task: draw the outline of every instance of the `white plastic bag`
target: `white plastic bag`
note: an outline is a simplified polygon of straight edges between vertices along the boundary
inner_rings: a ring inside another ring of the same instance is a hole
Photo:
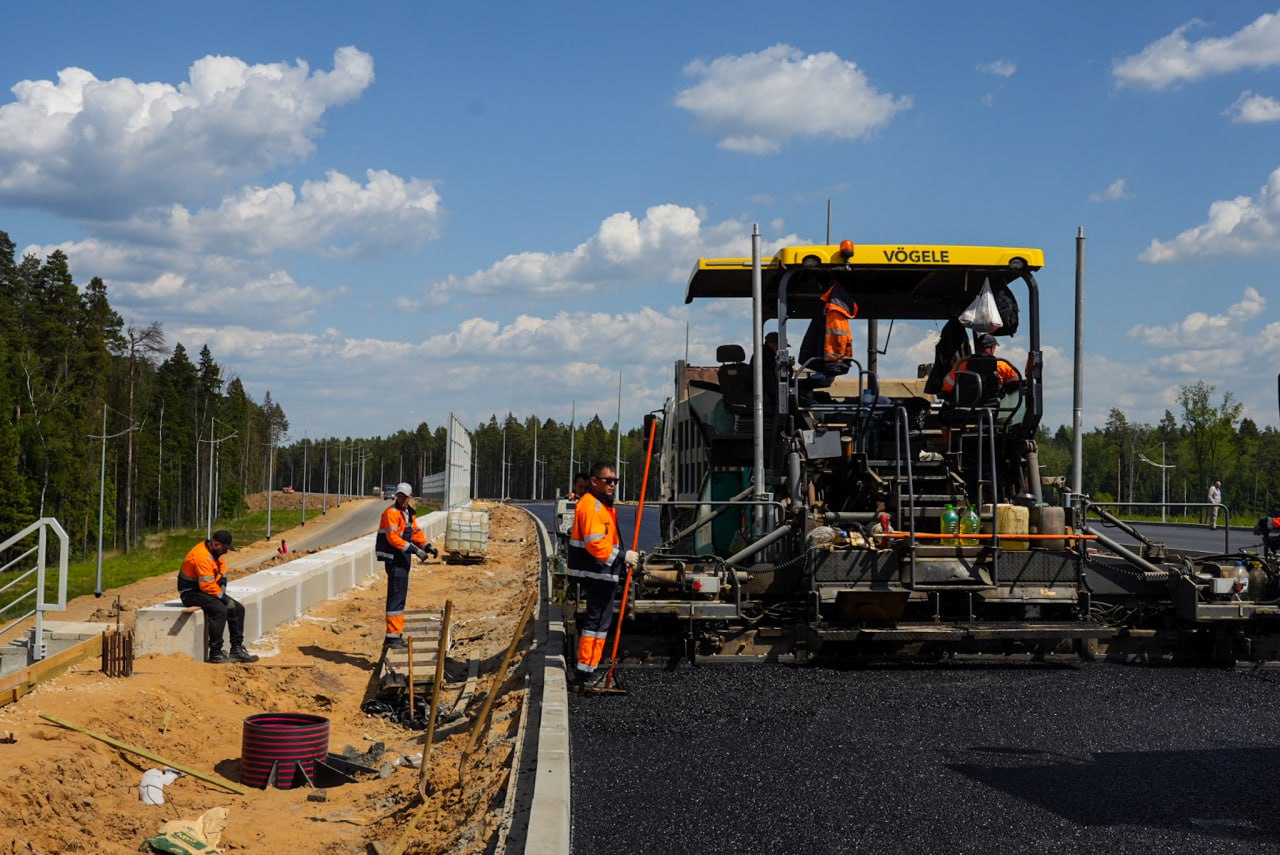
[[[959,317],[959,323],[963,326],[979,332],[993,332],[1002,326],[1002,319],[997,305],[989,285],[989,280],[985,280],[978,295]]]
[[[139,797],[144,804],[155,805],[161,805],[165,803],[163,791],[164,787],[181,777],[180,773],[167,767],[163,770],[152,768],[143,773],[139,786]]]

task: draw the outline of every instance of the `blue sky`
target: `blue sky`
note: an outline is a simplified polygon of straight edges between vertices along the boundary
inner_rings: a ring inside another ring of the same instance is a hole
[[[507,411],[568,420],[571,406],[613,422],[622,371],[624,424],[662,404],[688,333],[691,362],[710,363],[717,344],[749,341],[749,306],[683,304],[685,280],[697,256],[748,255],[751,224],[759,223],[766,247],[823,241],[830,198],[835,241],[1035,246],[1047,253],[1041,281],[1049,426],[1071,422],[1075,232],[1088,235],[1085,424],[1101,424],[1112,406],[1147,424],[1174,410],[1177,385],[1202,379],[1235,396],[1258,423],[1276,425],[1280,337],[1272,281],[1280,240],[1280,8],[1259,3],[791,3],[695,3],[378,3],[62,4],[56,21],[30,3],[5,12],[10,37],[0,55],[0,224],[24,252],[67,251],[78,282],[100,274],[127,322],[162,321],[170,341],[211,351],[259,399],[268,390],[288,411],[293,434],[379,435],[456,413],[468,424]],[[934,326],[897,326],[881,370],[905,376],[931,357]],[[1025,333],[1000,352],[1020,365]]]

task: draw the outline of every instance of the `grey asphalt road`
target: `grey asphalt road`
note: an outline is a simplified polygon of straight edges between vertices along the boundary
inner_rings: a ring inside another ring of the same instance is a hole
[[[1213,531],[1206,525],[1180,525],[1142,522],[1131,524],[1150,540],[1163,543],[1168,547],[1206,553],[1231,553],[1240,549],[1258,550],[1260,539],[1252,533],[1252,521],[1248,526],[1234,525],[1229,529],[1223,526]],[[1091,521],[1090,525],[1096,527],[1098,531],[1126,545],[1136,542],[1134,538],[1121,530]]]
[[[330,523],[322,516],[311,519],[307,525],[290,529],[287,540],[294,551],[321,549],[340,544],[376,531],[381,513],[389,503],[380,499],[363,499],[345,500],[338,508],[330,507],[330,512],[336,513],[339,508],[345,509],[354,501],[355,507],[341,513],[340,517]],[[272,515],[278,529],[280,523],[294,525],[300,516],[298,510]],[[312,513],[310,496],[308,514]]]

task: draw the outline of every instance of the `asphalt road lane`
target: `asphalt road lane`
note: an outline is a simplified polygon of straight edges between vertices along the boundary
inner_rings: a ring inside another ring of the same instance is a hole
[[[1145,522],[1129,523],[1150,540],[1163,543],[1170,548],[1188,550],[1205,553],[1230,553],[1244,548],[1253,551],[1260,551],[1260,538],[1252,533],[1252,525],[1246,526],[1233,525],[1229,530],[1221,526],[1215,530],[1206,525],[1186,525]],[[1120,529],[1091,520],[1090,526],[1101,533],[1125,545],[1135,544],[1136,540]]]
[[[649,551],[660,542],[659,535],[659,513],[657,507],[649,506],[639,515],[641,527],[637,549],[644,551]],[[634,504],[615,504],[622,541],[625,548],[630,548],[633,541],[639,506]],[[539,502],[523,505],[536,515],[547,528],[549,532],[555,533],[554,514],[554,503]]]
[[[1070,666],[1001,662],[940,667],[899,666],[848,670],[770,666],[709,666],[672,672],[637,670],[625,672],[629,695],[570,697],[574,852],[659,853],[797,852],[814,853],[1109,853],[1280,852],[1280,787],[1274,771],[1280,759],[1280,672],[1095,665]]]

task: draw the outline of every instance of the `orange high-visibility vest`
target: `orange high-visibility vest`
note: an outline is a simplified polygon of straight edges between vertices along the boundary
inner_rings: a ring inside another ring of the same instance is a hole
[[[395,553],[403,553],[410,542],[423,546],[428,542],[425,534],[417,524],[415,511],[410,507],[406,507],[403,512],[392,503],[381,515],[378,533],[375,544],[375,552],[380,560],[391,560]]]
[[[567,552],[567,572],[569,576],[617,582],[620,575],[621,551],[616,512],[612,506],[605,504],[591,493],[577,501]]]
[[[194,546],[184,558],[178,575],[177,588],[180,594],[186,591],[198,590],[215,597],[221,597],[226,587],[226,570],[223,558],[214,558],[208,547],[208,543],[202,541]]]
[[[834,286],[821,296],[826,301],[825,320],[824,352],[823,357],[826,363],[848,363],[853,357],[852,341],[849,320],[857,316],[857,303],[847,302],[842,289]]]

